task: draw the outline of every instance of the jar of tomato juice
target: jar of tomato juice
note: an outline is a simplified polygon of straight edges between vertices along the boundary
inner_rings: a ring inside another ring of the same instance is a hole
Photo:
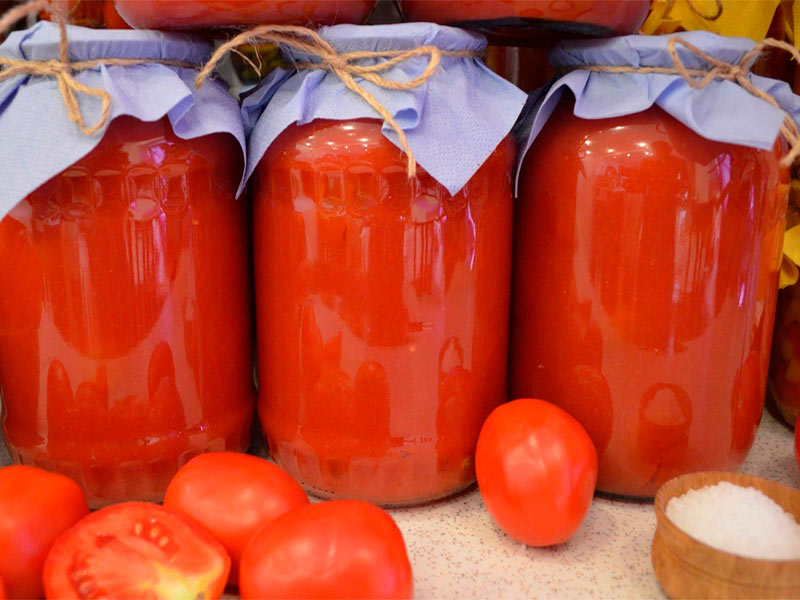
[[[339,52],[395,51],[429,44],[464,56],[441,56],[441,68],[420,86],[406,90],[370,87],[377,100],[396,115],[418,160],[417,177],[408,177],[408,158],[376,112],[332,74],[310,69],[265,83],[264,96],[269,99],[250,138],[249,160],[255,171],[253,186],[259,393],[259,414],[273,457],[312,493],[325,497],[360,499],[386,505],[418,503],[452,493],[474,482],[474,451],[482,421],[505,397],[512,224],[512,167],[517,152],[509,134],[526,96],[486,68],[475,56],[486,46],[481,36],[423,23],[366,27],[330,27],[320,33]],[[380,73],[389,81],[412,80],[428,67],[425,55],[415,56]],[[472,96],[452,93],[469,83]],[[394,55],[364,59],[378,64]],[[299,90],[314,88],[309,96]]]
[[[20,200],[0,222],[0,288],[9,292],[0,294],[0,391],[5,439],[14,461],[68,474],[81,484],[92,506],[125,500],[160,500],[171,477],[180,466],[199,452],[247,449],[254,402],[252,367],[248,205],[235,197],[242,173],[242,150],[235,137],[221,127],[208,112],[238,114],[217,89],[190,99],[197,122],[164,116],[149,122],[128,115],[114,118],[94,148],[76,161],[69,157],[75,145],[88,142],[70,122],[54,145],[46,167],[68,164]],[[128,112],[156,114],[171,107],[170,93],[184,89],[178,75],[159,68],[139,89],[144,98],[160,92],[162,101],[125,105]],[[26,120],[25,94],[36,94],[37,102],[50,103],[45,80],[32,89],[21,84],[13,101],[0,111],[0,129],[7,120],[30,128],[29,142],[35,147],[47,139]],[[130,34],[131,44],[156,54],[208,55],[184,40],[148,34]],[[68,28],[75,39],[70,51],[89,60],[99,47],[114,53],[113,32]],[[36,180],[10,164],[12,148],[3,157],[9,183],[15,190]],[[43,22],[27,33],[34,44],[43,35],[52,41],[55,25]],[[132,74],[112,67],[108,75],[118,86],[152,67],[145,66]],[[66,114],[56,91],[52,110]],[[57,44],[43,43],[37,51],[57,50]],[[196,124],[218,133],[197,135]],[[12,34],[7,43],[19,43],[19,34]]]
[[[714,130],[716,123],[697,118],[692,129],[677,119],[705,104],[700,94],[726,93],[729,104],[715,116],[738,122],[743,138],[762,125],[772,107],[748,104],[753,97],[733,83],[720,89],[695,90],[679,77],[627,87],[629,80],[642,74],[590,73],[573,70],[544,104],[556,107],[533,141],[521,167],[515,236],[515,263],[510,377],[511,397],[534,396],[561,405],[584,425],[596,444],[599,457],[598,490],[617,495],[651,497],[668,478],[691,471],[736,469],[748,452],[762,415],[785,221],[788,170],[780,166],[783,151],[774,126],[759,144],[774,145],[768,150],[708,138],[735,135]],[[596,56],[617,58],[619,66],[638,63],[625,52],[656,58],[666,42],[630,37],[611,47],[601,44],[565,45],[554,56],[558,66],[595,64]],[[726,50],[725,59],[743,55],[753,44],[742,40],[729,43],[705,34],[690,38],[705,51]],[[608,93],[627,89],[628,112],[619,117],[620,101]],[[737,101],[750,108],[749,122],[736,109]],[[681,103],[670,102],[672,93],[684,94]],[[665,60],[648,66],[670,66]]]

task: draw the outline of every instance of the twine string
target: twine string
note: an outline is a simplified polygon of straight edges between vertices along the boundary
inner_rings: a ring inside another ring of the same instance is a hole
[[[480,56],[479,52],[466,50],[460,51],[445,51],[429,44],[408,50],[364,51],[340,53],[315,31],[303,27],[266,25],[257,27],[236,36],[218,48],[206,65],[196,77],[196,86],[200,88],[226,54],[235,50],[237,46],[256,41],[288,46],[303,53],[318,58],[319,62],[296,62],[294,66],[299,69],[329,71],[338,77],[346,87],[367,102],[396,133],[407,158],[407,173],[410,179],[416,176],[416,160],[403,130],[388,110],[372,94],[356,81],[356,77],[370,82],[381,88],[395,90],[409,90],[421,86],[431,78],[439,67],[442,57],[469,57]],[[423,72],[412,80],[399,82],[385,78],[380,74],[399,64],[417,57],[427,57],[428,61]],[[357,63],[371,59],[379,59],[376,64],[364,65]]]
[[[9,31],[12,25],[31,14],[47,9],[55,16],[60,31],[59,48],[59,59],[38,61],[0,57],[0,82],[19,75],[28,75],[54,78],[67,110],[69,119],[77,125],[85,135],[90,136],[103,129],[109,120],[111,105],[111,96],[106,90],[85,85],[77,80],[73,74],[83,71],[94,69],[101,65],[112,66],[130,66],[144,64],[159,64],[178,67],[195,69],[199,66],[185,62],[155,59],[108,58],[70,62],[66,23],[63,12],[47,0],[36,0],[11,9],[0,18],[0,34]],[[87,125],[79,104],[79,98],[81,94],[99,99],[101,103],[101,115],[94,125]]]
[[[749,78],[751,68],[761,53],[773,48],[789,52],[794,60],[800,63],[800,52],[790,44],[769,37],[759,42],[736,63],[729,63],[714,57],[679,36],[673,36],[668,41],[668,52],[673,63],[673,67],[641,67],[597,65],[577,66],[570,70],[583,70],[612,73],[634,73],[680,75],[694,89],[702,89],[714,80],[726,80],[734,82],[751,94],[763,100],[784,113],[784,118],[779,131],[790,148],[781,161],[782,166],[790,167],[800,154],[800,130],[792,117],[781,109],[774,97],[754,85]],[[688,68],[678,54],[679,44],[709,65],[710,68],[702,69]]]

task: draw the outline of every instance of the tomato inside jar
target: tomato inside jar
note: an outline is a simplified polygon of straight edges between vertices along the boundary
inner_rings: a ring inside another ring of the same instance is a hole
[[[515,153],[510,138],[505,138],[461,191],[453,196],[421,168],[417,180],[407,177],[405,155],[382,135],[380,120],[329,121],[320,119],[306,125],[290,125],[271,146],[258,166],[253,187],[257,326],[260,392],[259,411],[273,457],[312,493],[326,497],[361,499],[384,505],[410,504],[444,496],[469,485],[474,479],[473,455],[481,424],[494,407],[505,400],[512,219],[511,169]]]
[[[477,30],[485,34],[493,43],[528,44],[549,43],[562,37],[572,37],[579,35],[602,37],[635,33],[646,17],[650,6],[649,0],[567,0],[556,2],[544,0],[395,0],[406,21],[424,21],[459,26]]]
[[[159,500],[176,470],[193,455],[207,450],[246,450],[255,395],[251,371],[250,286],[246,203],[236,200],[241,150],[229,134],[216,134],[190,140],[177,138],[166,119],[149,123],[122,116],[114,121],[95,150],[22,200],[0,224],[0,287],[15,293],[0,295],[0,380],[5,438],[15,461],[63,473],[81,483],[92,506],[128,499]]]
[[[578,419],[592,436],[599,454],[598,490],[614,494],[649,498],[671,476],[704,470],[733,470],[742,462],[753,441],[762,411],[784,231],[788,172],[780,168],[781,144],[768,151],[706,140],[657,107],[622,117],[590,120],[574,117],[572,102],[563,98],[527,155],[522,166],[515,236],[515,289],[512,312],[511,391],[513,397],[536,396],[560,405]]]
[[[116,9],[126,22],[137,29],[172,29],[252,26],[264,24],[314,26],[341,24],[361,24],[367,20],[375,5],[375,0],[254,0],[115,0]]]

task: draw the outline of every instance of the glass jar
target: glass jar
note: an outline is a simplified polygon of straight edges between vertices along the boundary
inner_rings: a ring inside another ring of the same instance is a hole
[[[139,29],[170,29],[250,26],[266,24],[315,26],[347,23],[358,24],[366,22],[377,0],[164,0],[114,0],[119,14],[132,26]]]
[[[14,461],[64,473],[82,484],[92,507],[124,500],[160,500],[173,473],[194,455],[206,451],[247,449],[255,396],[252,372],[250,285],[246,203],[236,200],[241,152],[231,135],[217,134],[186,141],[174,135],[166,118],[149,124],[124,116],[113,121],[99,145],[91,153],[28,196],[0,224],[0,288],[14,292],[0,294],[0,379],[5,437]]]
[[[664,481],[688,471],[736,469],[749,450],[762,414],[780,264],[789,171],[779,168],[781,146],[765,151],[704,139],[657,107],[624,117],[586,120],[572,115],[572,101],[565,96],[526,156],[521,169],[516,234],[510,382],[511,397],[532,396],[554,402],[574,415],[593,437],[600,458],[598,489],[607,493],[650,498]]]
[[[579,35],[602,37],[635,33],[646,17],[650,4],[649,0],[562,0],[557,2],[546,0],[395,0],[404,18],[408,21],[423,21],[460,26],[481,31],[494,43],[505,43],[513,45],[549,43],[561,38]]]
[[[382,135],[380,120],[331,121],[320,119],[304,125],[290,125],[273,143],[258,166],[253,191],[260,418],[274,458],[313,494],[331,498],[356,498],[384,505],[411,504],[445,496],[474,482],[473,456],[479,430],[488,413],[506,398],[507,343],[512,221],[511,171],[515,153],[510,136],[501,143],[460,192],[453,196],[423,170],[415,181],[407,177],[405,155]]]
[[[800,409],[800,284],[795,284],[779,292],[772,354],[770,368],[770,389],[772,397],[781,415],[791,426],[795,427]]]

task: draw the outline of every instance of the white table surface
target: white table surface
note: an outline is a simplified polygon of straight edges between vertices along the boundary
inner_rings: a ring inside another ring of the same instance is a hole
[[[624,599],[664,598],[650,564],[650,546],[655,526],[653,504],[628,502],[599,498],[595,499],[584,523],[574,538],[561,546],[543,549],[529,548],[508,538],[493,524],[475,487],[453,498],[419,507],[390,510],[405,537],[414,573],[416,598],[438,600],[472,598],[605,598]],[[800,472],[795,462],[791,431],[766,411],[753,448],[741,471],[800,487]],[[0,447],[0,463],[7,464],[9,459],[3,443]]]

